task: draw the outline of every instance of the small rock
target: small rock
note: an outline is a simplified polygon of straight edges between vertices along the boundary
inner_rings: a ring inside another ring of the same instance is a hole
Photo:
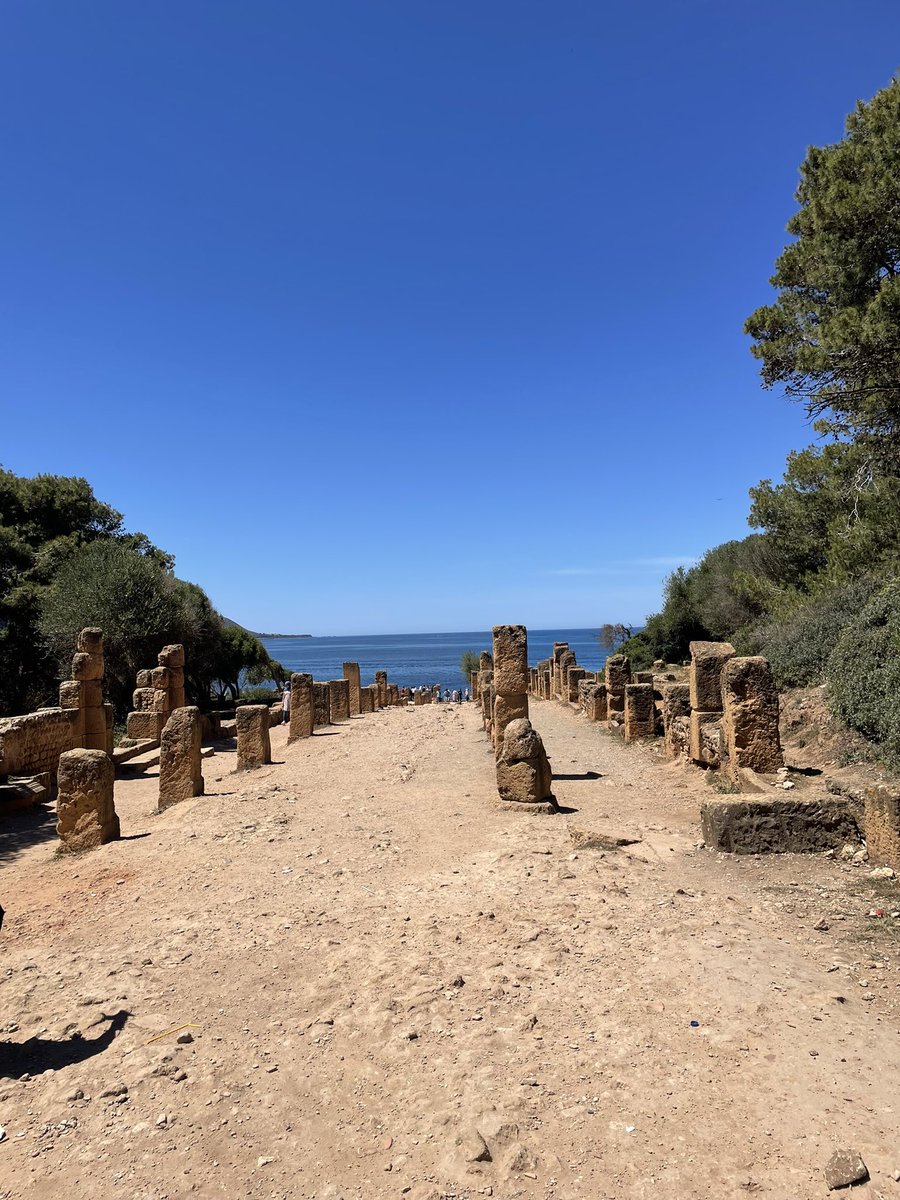
[[[464,1157],[466,1162],[492,1162],[492,1157],[484,1137],[475,1129],[463,1138],[462,1149]]]
[[[194,1041],[194,1037],[188,1030],[176,1036],[176,1043],[184,1045],[186,1044],[190,1044]]]
[[[884,866],[873,869],[869,874],[872,879],[891,879],[895,878],[895,873],[893,869],[887,866]]]
[[[262,1167],[271,1163],[274,1161],[274,1158],[270,1156],[259,1156],[257,1159],[257,1167]]]
[[[67,1101],[71,1102],[83,1099],[85,1094],[81,1088],[77,1088],[66,1097]]]
[[[823,916],[813,925],[813,929],[819,931],[826,931],[829,929],[829,925],[827,921]]]
[[[869,1178],[869,1173],[861,1157],[857,1151],[850,1149],[841,1149],[834,1152],[825,1168],[825,1177],[828,1188],[834,1190],[850,1186],[864,1181]]]
[[[115,1085],[114,1085],[100,1093],[100,1098],[106,1098],[126,1095],[128,1092],[128,1087],[124,1084],[120,1083]]]
[[[2,1142],[6,1139],[7,1135],[5,1127],[0,1126],[0,1142]]]

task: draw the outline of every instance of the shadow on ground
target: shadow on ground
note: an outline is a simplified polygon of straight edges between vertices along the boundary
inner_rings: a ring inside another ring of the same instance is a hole
[[[104,1051],[109,1047],[132,1014],[124,1009],[107,1018],[111,1022],[106,1030],[96,1038],[87,1039],[79,1035],[63,1040],[56,1040],[34,1037],[23,1043],[0,1043],[0,1078],[17,1079],[26,1074],[36,1075],[48,1070],[57,1071],[65,1067],[82,1062]]]
[[[0,863],[10,861],[31,847],[56,838],[56,811],[48,805],[40,804],[31,808],[5,815],[0,830]]]

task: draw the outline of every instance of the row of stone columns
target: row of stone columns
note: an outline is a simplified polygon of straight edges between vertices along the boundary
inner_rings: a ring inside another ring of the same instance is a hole
[[[185,652],[182,644],[165,645],[159,653],[156,667],[138,671],[133,699],[134,709],[127,717],[126,730],[128,737],[137,740],[150,739],[158,742],[171,713],[185,706]]]

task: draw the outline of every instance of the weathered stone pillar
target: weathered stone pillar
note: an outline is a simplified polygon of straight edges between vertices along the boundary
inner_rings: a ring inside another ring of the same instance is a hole
[[[185,655],[184,646],[180,644],[165,645],[158,655],[158,666],[167,670],[168,711],[173,711],[178,708],[183,707],[185,703],[185,688],[184,677]]]
[[[354,662],[343,662],[342,671],[344,677],[349,683],[349,710],[351,716],[361,715],[360,698],[361,677],[359,664]]]
[[[721,677],[724,664],[735,655],[734,648],[728,643],[694,641],[689,644],[691,659],[689,678],[691,710],[691,732],[690,757],[699,764],[717,766],[720,760],[721,726],[723,707]]]
[[[483,727],[489,738],[491,738],[493,717],[494,697],[493,669],[480,670],[480,699],[482,711]]]
[[[628,684],[625,689],[624,718],[624,738],[626,742],[654,736],[656,727],[656,715],[652,684],[648,683]]]
[[[579,685],[586,675],[585,669],[574,664],[567,669],[566,678],[566,698],[568,703],[577,705],[579,701]]]
[[[551,770],[540,735],[535,731],[527,717],[511,721],[506,727],[500,754],[496,765],[498,793],[503,801],[531,804],[545,803],[552,798],[552,781]]]
[[[866,846],[870,859],[877,863],[887,865],[900,873],[900,794],[895,786],[876,785],[867,789],[864,796],[864,811]]]
[[[114,770],[112,760],[103,750],[78,748],[64,752],[59,757],[57,807],[57,832],[66,850],[80,851],[97,847],[119,837],[120,827],[113,800]]]
[[[480,699],[479,682],[479,671],[472,671],[469,678],[470,686],[470,694],[472,699],[476,701]]]
[[[610,729],[617,729],[624,724],[625,700],[625,689],[631,682],[631,674],[630,661],[626,655],[614,655],[607,658],[605,666],[605,681],[607,693],[607,722]]]
[[[269,730],[270,711],[268,705],[240,705],[235,711],[237,742],[237,770],[250,769],[271,763],[271,752]]]
[[[314,707],[314,723],[316,727],[330,724],[331,717],[330,712],[330,695],[328,683],[316,681],[313,685]]]
[[[387,707],[387,672],[382,670],[375,673],[375,681],[378,691],[378,699],[379,707]]]
[[[747,768],[762,773],[775,771],[784,764],[779,732],[779,700],[777,687],[767,660],[760,656],[730,658],[723,666],[720,679],[724,711],[722,727],[730,769],[735,772]]]
[[[690,749],[690,686],[686,683],[666,683],[663,688],[663,722],[665,755],[673,758],[688,754]]]
[[[160,750],[159,787],[158,806],[159,811],[181,801],[203,794],[204,788],[201,753],[202,731],[202,719],[199,709],[194,706],[186,707],[182,706],[171,714],[162,732]]]
[[[568,651],[569,647],[567,642],[556,642],[553,646],[553,650],[551,658],[550,687],[550,699],[558,698],[562,693],[562,682],[560,674],[560,661],[564,654]]]
[[[577,660],[574,652],[567,649],[562,652],[557,665],[558,679],[556,691],[556,698],[562,703],[568,703],[568,685],[567,674],[569,669],[577,666]]]
[[[371,714],[374,710],[374,703],[373,688],[370,686],[360,687],[360,706],[361,714]]]
[[[605,683],[588,684],[585,690],[585,699],[584,712],[590,722],[607,722],[607,691]]]
[[[332,723],[347,721],[350,717],[350,682],[345,678],[338,680],[329,681],[328,685],[329,693],[330,717]]]
[[[80,723],[83,748],[100,750],[108,754],[112,754],[112,711],[103,703],[102,684],[105,668],[102,629],[93,627],[83,629],[78,635],[76,652],[72,661],[72,678],[80,683]],[[68,695],[70,700],[74,698],[74,690]]]
[[[496,754],[498,759],[503,749],[503,738],[506,727],[511,721],[528,717],[528,695],[527,631],[524,625],[498,625],[493,628],[493,687],[495,692],[492,735]]]
[[[291,673],[291,700],[288,743],[313,736],[315,722],[315,710],[312,675],[307,673]]]
[[[390,704],[395,707],[401,705],[400,689],[398,684],[393,683],[389,683],[388,687]]]

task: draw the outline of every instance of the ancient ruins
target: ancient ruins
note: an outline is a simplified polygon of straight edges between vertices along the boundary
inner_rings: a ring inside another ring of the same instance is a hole
[[[494,756],[499,800],[541,811],[555,811],[550,765],[541,737],[530,721],[529,700],[556,701],[607,733],[660,748],[664,756],[718,774],[735,794],[702,805],[701,824],[709,847],[736,852],[826,849],[863,826],[872,858],[900,868],[900,791],[883,785],[871,788],[855,810],[844,797],[819,798],[815,804],[781,794],[774,800],[767,788],[781,787],[785,768],[779,733],[779,697],[769,664],[763,657],[739,657],[728,643],[693,641],[685,674],[655,663],[653,671],[634,672],[626,655],[610,654],[601,673],[584,669],[567,643],[555,643],[550,657],[529,666],[527,631],[522,625],[499,625],[493,628],[491,651],[483,650],[469,682]],[[88,627],[78,635],[70,679],[60,683],[59,706],[0,721],[0,781],[8,810],[49,799],[57,789],[58,835],[67,849],[91,849],[119,836],[113,797],[115,765],[153,745],[159,748],[159,811],[204,794],[200,747],[205,738],[235,736],[238,771],[272,763],[270,726],[282,720],[281,704],[239,704],[232,719],[185,705],[185,648],[171,644],[159,650],[157,666],[138,672],[126,746],[113,750],[112,708],[103,698],[104,660],[102,630]],[[340,725],[388,707],[436,703],[439,688],[402,689],[379,670],[370,685],[362,685],[359,663],[345,662],[340,680],[316,681],[308,672],[291,675],[288,745],[309,738],[326,725]]]

